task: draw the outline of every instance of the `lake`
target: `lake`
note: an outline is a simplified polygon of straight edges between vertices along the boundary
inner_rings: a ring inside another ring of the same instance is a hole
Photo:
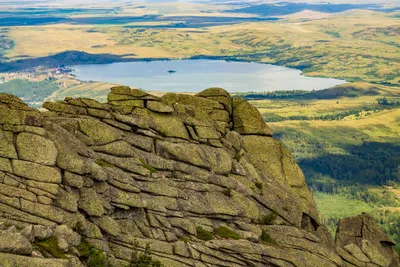
[[[225,89],[230,92],[247,92],[251,91],[258,92],[281,90],[317,90],[332,87],[346,82],[342,80],[323,78],[306,77],[302,75],[300,70],[266,64],[238,62],[229,62],[221,60],[172,60],[170,61],[130,62],[107,64],[82,65],[68,66],[78,78],[83,81],[100,81],[113,83],[135,87],[150,91],[177,92],[198,92],[210,87],[220,87]]]

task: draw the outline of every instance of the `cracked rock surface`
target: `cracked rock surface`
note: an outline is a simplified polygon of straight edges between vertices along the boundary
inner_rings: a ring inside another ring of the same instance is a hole
[[[46,266],[67,267],[86,266],[82,259],[81,244],[86,243],[105,256],[108,266],[130,266],[131,254],[144,251],[149,244],[154,258],[161,261],[164,266],[179,267],[221,266],[344,267],[399,267],[399,259],[393,248],[394,242],[383,233],[373,219],[366,215],[344,219],[339,226],[335,242],[320,221],[313,197],[305,182],[304,175],[287,149],[272,137],[272,131],[264,122],[259,112],[245,100],[231,97],[224,89],[210,88],[194,96],[169,93],[160,98],[139,90],[121,86],[112,88],[106,104],[89,99],[68,98],[60,102],[45,103],[46,113],[27,107],[18,97],[0,93],[0,267]],[[45,244],[51,244],[52,250],[46,250]]]

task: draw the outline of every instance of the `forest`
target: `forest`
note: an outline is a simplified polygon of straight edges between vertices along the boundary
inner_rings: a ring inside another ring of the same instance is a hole
[[[58,88],[55,82],[48,80],[37,82],[32,82],[27,80],[19,79],[14,80],[0,84],[0,93],[6,93],[15,95],[19,97],[26,103],[31,106],[36,108],[41,107],[41,104],[44,100],[47,97],[57,90]]]

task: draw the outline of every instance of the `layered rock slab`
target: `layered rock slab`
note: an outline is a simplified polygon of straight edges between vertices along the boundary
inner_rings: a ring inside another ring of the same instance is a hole
[[[397,266],[399,260],[391,247],[395,244],[382,233],[375,222],[366,215],[342,221],[335,244],[320,220],[312,195],[305,182],[304,176],[287,149],[272,137],[272,131],[264,122],[259,112],[246,101],[232,97],[222,88],[210,88],[194,96],[169,93],[160,98],[139,90],[121,86],[112,88],[106,104],[83,98],[67,98],[61,102],[43,104],[49,111],[41,113],[28,107],[19,98],[0,93],[0,234],[0,266],[81,266],[85,260],[78,247],[84,242],[103,255],[110,266],[130,266],[132,253],[142,252],[149,244],[154,257],[167,266],[374,266],[388,267]],[[54,241],[59,252],[55,254],[39,248],[42,242]]]

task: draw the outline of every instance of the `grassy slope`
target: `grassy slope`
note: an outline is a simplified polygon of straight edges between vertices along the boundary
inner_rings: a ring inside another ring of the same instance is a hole
[[[363,202],[358,200],[350,200],[343,196],[339,195],[333,195],[322,193],[315,193],[314,195],[320,215],[322,219],[335,218],[342,218],[355,216],[360,214],[363,212],[374,212],[374,207]]]

